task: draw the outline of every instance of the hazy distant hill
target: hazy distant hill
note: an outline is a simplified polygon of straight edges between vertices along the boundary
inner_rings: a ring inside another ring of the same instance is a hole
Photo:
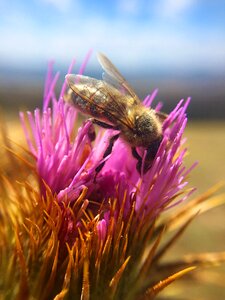
[[[169,112],[181,98],[192,97],[192,102],[188,110],[190,118],[213,119],[225,119],[225,75],[219,74],[206,74],[202,73],[188,74],[180,74],[163,71],[153,71],[148,73],[137,70],[135,74],[126,72],[124,75],[133,86],[140,98],[144,98],[148,94],[155,88],[159,89],[158,95],[156,100],[164,102],[164,111]],[[45,69],[28,70],[8,69],[0,68],[0,106],[7,109],[32,109],[37,106],[41,105],[45,76]],[[101,78],[101,71],[92,70],[88,69],[85,73],[89,76]],[[58,86],[59,89],[67,69],[63,68]]]

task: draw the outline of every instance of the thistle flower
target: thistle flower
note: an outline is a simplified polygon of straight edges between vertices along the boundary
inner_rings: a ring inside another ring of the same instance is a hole
[[[29,148],[35,159],[38,176],[40,180],[41,193],[46,197],[46,187],[50,188],[52,194],[56,194],[58,204],[62,207],[63,220],[58,236],[62,243],[68,243],[72,247],[80,231],[87,234],[87,223],[83,226],[84,219],[89,219],[84,215],[89,214],[92,220],[97,220],[95,227],[100,240],[107,242],[107,237],[114,234],[110,231],[118,229],[115,221],[124,226],[133,222],[133,226],[139,222],[143,228],[149,229],[160,212],[184,200],[188,195],[181,196],[174,204],[172,200],[180,193],[187,183],[186,178],[190,171],[184,167],[183,160],[186,150],[181,150],[181,146],[184,142],[182,136],[187,120],[186,112],[190,99],[185,102],[181,100],[175,108],[168,116],[163,125],[163,139],[151,168],[146,174],[139,174],[136,169],[136,161],[132,156],[129,146],[119,139],[115,144],[112,153],[105,160],[105,165],[96,177],[96,167],[101,164],[105,150],[111,137],[115,134],[112,130],[99,130],[95,142],[91,141],[90,136],[94,129],[90,121],[84,122],[75,135],[75,128],[77,120],[77,111],[62,99],[65,92],[65,82],[63,86],[58,100],[53,90],[58,77],[58,73],[52,80],[52,66],[50,65],[46,81],[43,110],[37,109],[33,113],[27,112],[28,124],[26,124],[24,114],[20,115]],[[148,107],[152,104],[157,92],[155,91],[144,100],[144,104]],[[79,196],[85,191],[86,200],[82,199],[82,204]],[[155,109],[159,110],[161,105],[159,104]],[[133,220],[129,220],[134,213]]]
[[[187,122],[186,112],[190,99],[185,102],[181,100],[175,108],[168,116],[163,125],[163,139],[149,172],[140,175],[136,170],[136,160],[132,157],[129,146],[119,139],[115,144],[112,153],[105,160],[105,165],[96,178],[95,169],[103,161],[103,154],[113,134],[113,130],[99,131],[94,143],[91,142],[90,133],[94,130],[91,121],[85,121],[75,136],[75,128],[77,120],[77,111],[63,100],[63,95],[65,91],[65,82],[58,100],[55,96],[54,89],[58,75],[51,81],[52,75],[52,66],[50,66],[46,81],[43,110],[36,109],[32,115],[31,111],[27,113],[29,125],[25,125],[24,114],[21,112],[21,119],[29,148],[36,161],[38,175],[40,179],[41,190],[44,194],[46,184],[50,187],[51,191],[57,194],[58,201],[76,201],[84,187],[88,189],[88,197],[101,204],[104,199],[115,197],[122,200],[125,190],[127,195],[125,214],[129,211],[131,204],[129,200],[134,194],[136,199],[135,211],[139,213],[144,209],[145,216],[149,214],[155,216],[171,204],[171,199],[183,189],[187,183],[186,178],[190,170],[186,170],[183,164],[183,160],[186,149],[181,150],[181,146],[184,142],[182,135]],[[148,108],[156,96],[157,90],[143,101]],[[178,201],[182,201],[188,195],[184,195]],[[29,127],[31,134],[27,133]]]
[[[42,110],[37,108],[33,113],[20,113],[21,121],[31,156],[33,161],[22,160],[26,165],[29,175],[34,170],[35,176],[23,179],[18,188],[5,179],[4,192],[6,185],[16,197],[17,208],[9,212],[4,206],[5,215],[3,224],[7,224],[7,216],[11,221],[10,239],[6,227],[1,228],[3,238],[2,251],[9,261],[9,273],[17,288],[11,294],[19,299],[152,299],[165,287],[173,281],[193,269],[193,262],[200,264],[207,260],[202,258],[197,261],[194,257],[188,261],[182,260],[175,262],[168,268],[160,260],[181,234],[194,217],[193,206],[186,206],[172,217],[160,222],[160,218],[163,212],[185,200],[194,190],[183,190],[187,184],[187,176],[195,164],[188,169],[184,165],[185,148],[183,134],[187,121],[186,111],[191,99],[181,100],[163,123],[163,138],[149,172],[139,174],[136,169],[136,162],[131,153],[129,146],[119,139],[115,143],[112,153],[103,159],[103,155],[110,139],[116,133],[111,130],[99,130],[94,141],[92,137],[95,129],[90,121],[86,121],[77,129],[79,121],[77,111],[63,100],[66,90],[66,85],[64,81],[58,100],[54,91],[59,75],[52,76],[52,63],[47,74]],[[159,249],[159,245],[165,231],[181,219],[182,224],[175,235]],[[157,93],[156,90],[144,100],[144,105],[150,107]],[[106,164],[97,175],[95,170],[104,160]],[[218,260],[224,260],[224,255],[213,255]],[[20,266],[13,272],[14,261]],[[87,57],[79,72],[81,73],[87,62]],[[10,284],[8,276],[2,286]],[[195,202],[196,207],[207,197]],[[155,110],[161,110],[161,104],[157,104]],[[67,72],[71,73],[73,63]],[[145,158],[145,152],[141,153]]]

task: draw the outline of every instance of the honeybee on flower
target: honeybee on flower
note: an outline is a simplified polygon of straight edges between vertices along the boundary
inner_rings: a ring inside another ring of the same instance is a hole
[[[99,80],[86,76],[69,74],[65,77],[70,88],[68,95],[69,101],[82,112],[93,117],[92,122],[104,128],[120,131],[111,137],[108,146],[105,151],[103,158],[107,157],[112,151],[115,141],[120,137],[131,146],[133,156],[137,161],[136,169],[141,173],[142,163],[144,173],[149,169],[155,157],[163,137],[162,134],[162,124],[167,115],[161,112],[156,111],[143,105],[141,101],[132,88],[117,69],[105,55],[99,53],[98,58],[105,73],[103,73],[103,80]],[[147,151],[144,162],[142,157],[137,151],[136,147],[142,147]],[[104,165],[104,161],[96,168],[96,172],[100,171]]]

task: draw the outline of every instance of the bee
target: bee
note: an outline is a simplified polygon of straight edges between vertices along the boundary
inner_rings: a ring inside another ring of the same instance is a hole
[[[145,107],[130,85],[106,56],[100,53],[98,56],[98,60],[104,71],[103,76],[103,80],[98,80],[87,76],[70,74],[66,75],[66,80],[69,87],[68,96],[70,102],[79,110],[85,114],[92,116],[91,122],[107,129],[112,129],[120,132],[112,136],[106,149],[103,158],[109,155],[112,151],[115,141],[120,137],[131,146],[132,154],[137,161],[136,168],[140,174],[143,167],[144,174],[149,170],[155,157],[163,137],[162,130],[162,124],[167,115],[161,112],[157,112],[153,109]],[[136,148],[141,147],[147,151],[145,156],[144,165],[142,168],[142,158]],[[96,174],[100,171],[104,165],[104,161],[96,169]]]

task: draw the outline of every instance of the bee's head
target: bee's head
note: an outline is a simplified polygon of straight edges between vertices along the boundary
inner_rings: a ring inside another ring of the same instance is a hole
[[[156,155],[163,138],[163,137],[161,134],[157,139],[152,142],[147,149],[146,162],[151,161],[153,161]]]
[[[161,137],[162,131],[162,126],[154,112],[145,108],[143,112],[138,112],[135,117],[134,124],[134,130],[138,140],[139,140],[139,145],[137,146],[141,146],[147,148],[148,148],[151,143],[157,140]]]
[[[147,152],[144,163],[144,167],[143,172],[145,173],[149,170],[152,165],[152,163],[156,155],[162,140],[162,135],[161,135],[155,140],[146,148]],[[141,173],[142,164],[142,160],[139,160],[136,167],[139,173]]]

